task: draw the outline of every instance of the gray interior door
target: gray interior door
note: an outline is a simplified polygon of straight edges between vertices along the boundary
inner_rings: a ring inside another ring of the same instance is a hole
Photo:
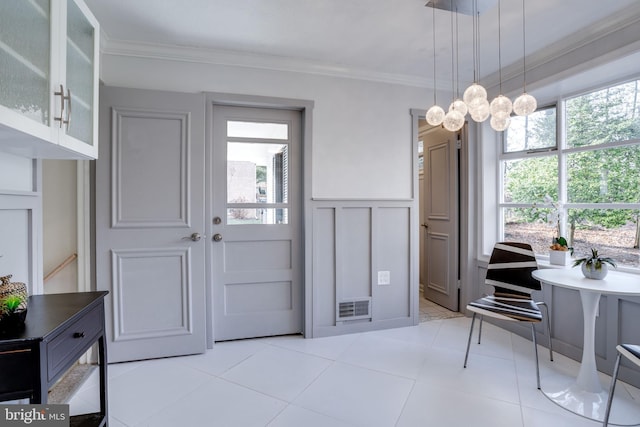
[[[262,108],[246,108],[214,105],[212,109],[212,134],[209,159],[211,203],[208,235],[212,236],[208,241],[210,246],[213,319],[213,339],[217,341],[253,337],[298,333],[302,332],[302,288],[301,177],[301,113],[296,111]]]
[[[198,235],[204,231],[204,97],[200,95],[102,87],[100,95],[100,151],[96,166],[96,265],[97,289],[110,291],[107,300],[108,361],[113,362],[205,352],[205,238]]]
[[[440,127],[436,127],[426,133],[424,139],[424,177],[422,199],[424,211],[423,222],[425,230],[423,254],[424,258],[424,294],[426,298],[454,311],[459,311],[458,279],[459,259],[459,218],[458,213],[459,197],[458,152],[457,143],[459,136]]]

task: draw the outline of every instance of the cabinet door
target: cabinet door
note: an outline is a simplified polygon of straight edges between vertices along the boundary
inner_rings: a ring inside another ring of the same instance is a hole
[[[97,111],[98,89],[98,23],[84,3],[79,0],[66,0],[63,6],[66,10],[63,32],[67,34],[63,41],[63,60],[61,64],[62,70],[61,75],[65,77],[64,87],[65,95],[70,97],[66,101],[63,116],[66,122],[62,129],[62,134],[60,138],[60,145],[93,158],[97,157]]]
[[[32,1],[0,1],[0,71],[0,127],[16,129],[25,134],[49,140],[55,137],[51,127],[51,77],[52,13],[51,0],[34,0]]]

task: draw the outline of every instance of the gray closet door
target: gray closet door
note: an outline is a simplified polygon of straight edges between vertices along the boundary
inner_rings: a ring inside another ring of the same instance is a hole
[[[214,105],[212,111],[212,134],[209,159],[211,175],[209,198],[211,202],[209,224],[212,284],[214,335],[214,341],[302,332],[302,284],[301,191],[301,112],[263,108],[245,108]]]
[[[204,96],[200,95],[151,91],[124,88],[102,87],[100,95],[100,151],[96,166],[96,271],[97,289],[110,291],[107,301],[108,361],[115,362],[205,352],[205,244],[207,239],[200,235],[204,228]]]
[[[458,203],[459,195],[457,133],[452,133],[442,128],[438,127],[426,133],[424,140],[424,182],[423,191],[424,215],[423,222],[426,226],[423,253],[425,269],[424,296],[428,299],[453,311],[459,311],[458,279],[459,259],[459,228]]]

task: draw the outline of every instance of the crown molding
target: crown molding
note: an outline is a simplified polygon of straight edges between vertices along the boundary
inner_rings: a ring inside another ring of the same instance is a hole
[[[573,34],[532,54],[527,56],[527,86],[532,87],[554,76],[558,78],[582,71],[592,66],[617,59],[640,49],[640,1],[605,19],[589,27],[588,32],[582,31]],[[522,86],[523,72],[521,60],[502,68],[502,83],[505,93]],[[488,88],[495,89],[499,86],[499,73],[496,72],[486,77],[484,85]]]
[[[303,73],[323,76],[354,79],[403,85],[424,88],[430,88],[429,79],[415,76],[380,72],[370,70],[351,68],[333,64],[321,63],[297,58],[227,50],[180,46],[111,39],[106,34],[102,33],[101,53],[105,55],[142,58],[238,67],[285,72]]]

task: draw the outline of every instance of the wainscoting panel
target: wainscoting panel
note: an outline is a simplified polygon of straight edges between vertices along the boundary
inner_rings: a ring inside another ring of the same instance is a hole
[[[413,307],[418,297],[418,263],[413,254],[412,248],[417,242],[419,231],[417,213],[413,206],[413,201],[313,201],[313,229],[313,276],[313,336],[316,337],[418,324],[418,315]]]

